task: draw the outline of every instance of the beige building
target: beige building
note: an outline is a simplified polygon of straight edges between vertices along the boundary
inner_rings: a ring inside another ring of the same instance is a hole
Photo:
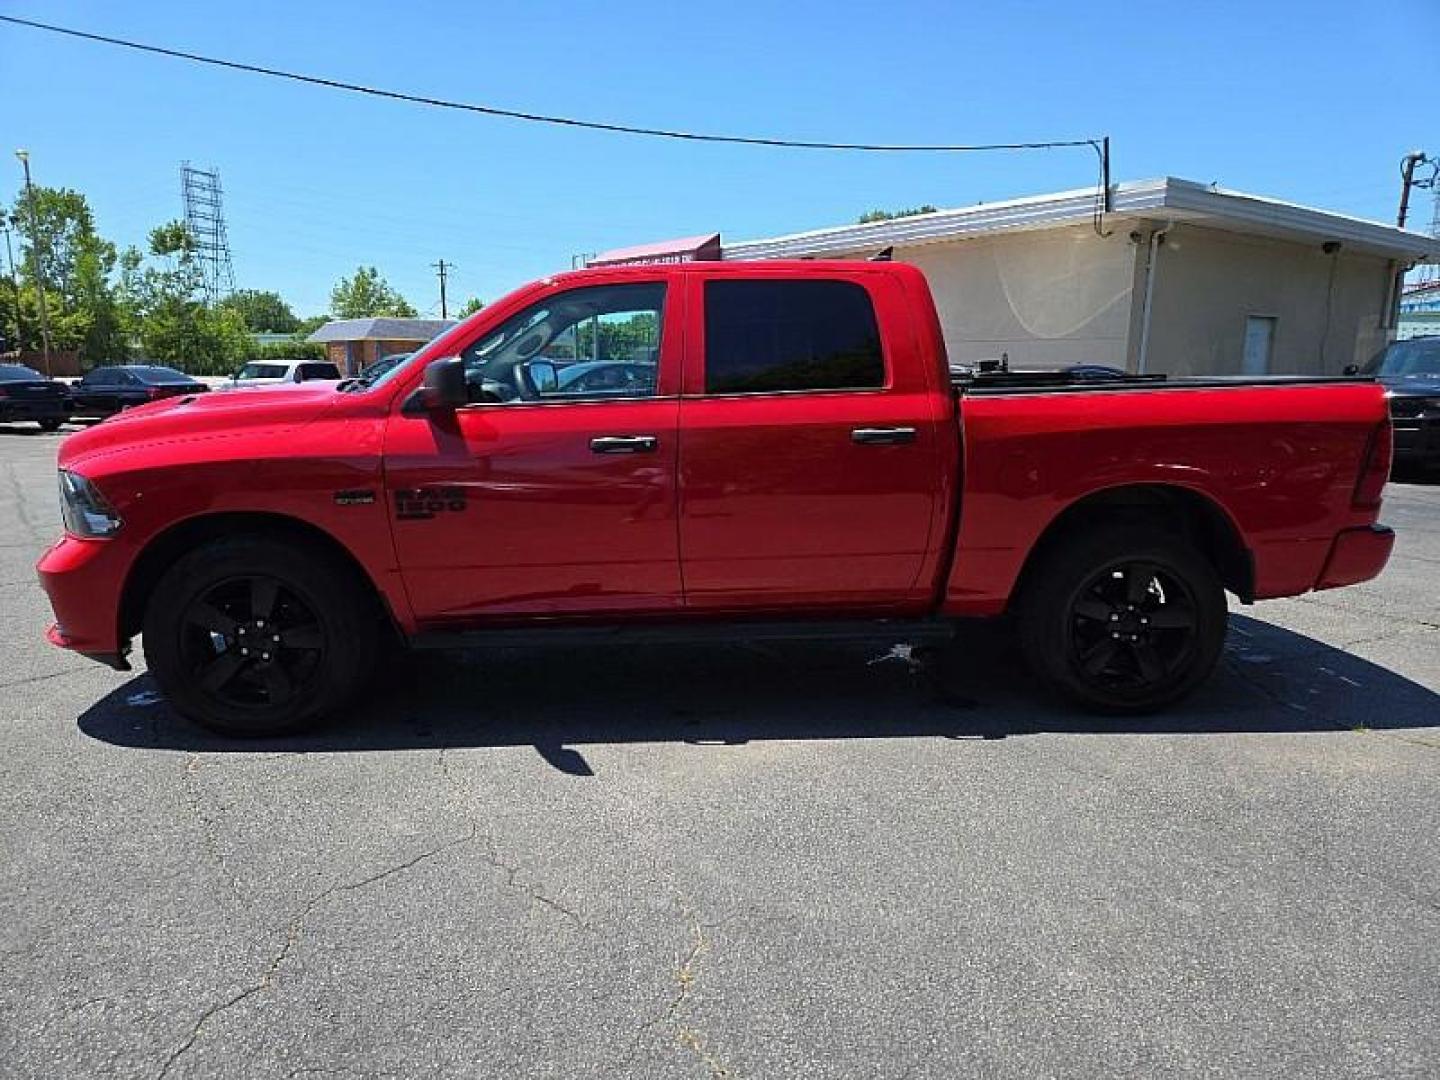
[[[1109,213],[1098,213],[1096,190],[1082,190],[723,245],[723,259],[868,258],[889,248],[894,258],[923,268],[937,301],[952,365],[1007,356],[1013,367],[1050,367],[1084,363],[1180,375],[1339,373],[1347,364],[1363,362],[1394,335],[1397,275],[1418,261],[1440,258],[1440,240],[1364,220],[1168,178],[1115,186]]]

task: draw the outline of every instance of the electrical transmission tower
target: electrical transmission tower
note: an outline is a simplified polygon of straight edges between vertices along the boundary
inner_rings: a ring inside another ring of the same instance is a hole
[[[1440,184],[1432,186],[1433,213],[1429,232],[1432,237],[1440,239]],[[1428,263],[1422,266],[1419,276],[1420,283],[1429,285],[1440,284],[1440,264]]]
[[[214,304],[234,292],[234,278],[222,203],[222,191],[218,170],[206,171],[192,168],[188,161],[181,165],[182,194],[186,229],[194,245],[197,262],[201,270],[203,287],[208,302]]]

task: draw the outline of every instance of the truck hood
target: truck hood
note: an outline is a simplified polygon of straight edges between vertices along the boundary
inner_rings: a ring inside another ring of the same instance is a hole
[[[1428,374],[1418,374],[1401,376],[1382,376],[1379,380],[1390,396],[1433,396],[1440,395],[1440,375]]]
[[[241,436],[278,437],[327,413],[340,397],[333,382],[320,386],[301,383],[234,393],[207,393],[171,398],[129,409],[66,439],[59,450],[59,466],[68,468],[93,458],[143,447],[147,449],[166,444],[199,443]]]

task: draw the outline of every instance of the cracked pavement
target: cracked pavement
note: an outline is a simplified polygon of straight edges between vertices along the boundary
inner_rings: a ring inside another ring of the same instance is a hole
[[[535,651],[422,657],[325,732],[268,743],[227,743],[171,717],[143,671],[119,675],[44,644],[48,608],[29,568],[59,526],[52,466],[58,437],[0,428],[0,633],[4,723],[0,725],[0,1077],[701,1077],[1197,1076],[1424,1077],[1440,1070],[1440,484],[1392,484],[1384,518],[1400,532],[1396,555],[1382,579],[1357,588],[1233,610],[1231,639],[1219,674],[1188,706],[1147,721],[1110,724],[1070,714],[1033,696],[1003,633],[969,628],[935,673],[852,646]]]

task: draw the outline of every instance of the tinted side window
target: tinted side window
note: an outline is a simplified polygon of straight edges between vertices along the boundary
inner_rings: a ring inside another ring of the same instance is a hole
[[[82,381],[87,385],[94,386],[102,386],[113,385],[113,378],[114,372],[109,369],[95,369],[85,375]]]
[[[877,321],[868,292],[856,283],[840,281],[715,281],[705,284],[706,362],[706,392],[713,394],[757,392],[881,388],[885,382],[885,370]]]

